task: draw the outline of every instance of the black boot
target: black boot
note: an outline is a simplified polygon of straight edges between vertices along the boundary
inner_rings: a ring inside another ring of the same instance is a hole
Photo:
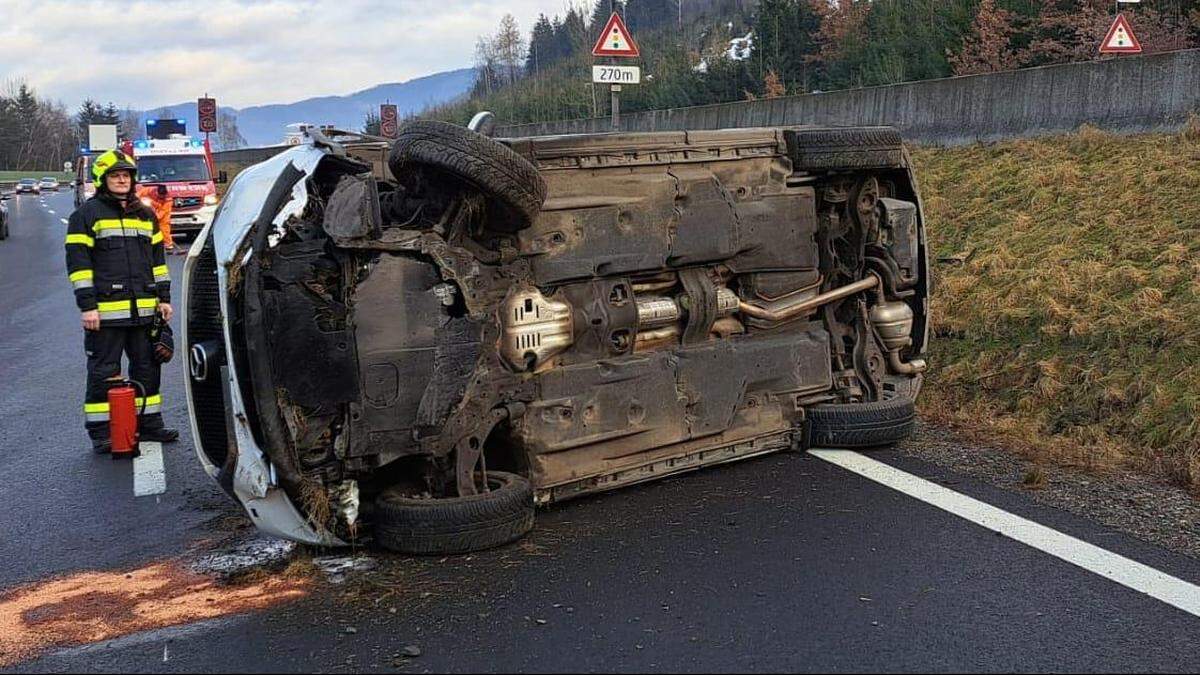
[[[111,439],[92,439],[92,446],[94,453],[99,455],[108,454],[111,452]]]
[[[179,436],[178,430],[163,426],[163,427],[144,429],[139,435],[139,440],[166,443],[173,442],[177,440]]]

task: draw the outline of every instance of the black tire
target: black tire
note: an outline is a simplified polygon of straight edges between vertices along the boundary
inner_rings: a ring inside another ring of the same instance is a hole
[[[493,214],[493,224],[498,229],[514,231],[529,227],[540,212],[547,190],[545,182],[534,165],[507,146],[474,131],[445,122],[425,120],[410,123],[401,129],[389,157],[389,166],[396,177],[401,178],[407,165],[414,164],[432,167],[466,181],[503,206]]]
[[[396,488],[385,490],[376,498],[375,537],[381,546],[397,552],[421,555],[461,554],[500,546],[519,539],[532,529],[534,521],[534,504],[532,487],[528,480],[518,475],[501,472],[487,472],[492,491],[473,496],[438,499],[418,499],[406,496]]]
[[[877,402],[836,404],[821,404],[808,408],[806,413],[809,424],[809,446],[817,448],[837,448],[858,449],[891,445],[910,437],[915,425],[915,405],[913,400],[905,397],[899,397]]]
[[[824,171],[844,169],[871,169],[898,168],[903,166],[903,144],[899,132],[890,127],[864,127],[858,128],[798,129],[785,131],[785,139],[796,171]]]

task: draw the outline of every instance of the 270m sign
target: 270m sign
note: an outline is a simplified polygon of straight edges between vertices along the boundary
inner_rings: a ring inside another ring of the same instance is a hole
[[[593,82],[605,84],[640,84],[640,67],[636,66],[619,66],[593,65]]]

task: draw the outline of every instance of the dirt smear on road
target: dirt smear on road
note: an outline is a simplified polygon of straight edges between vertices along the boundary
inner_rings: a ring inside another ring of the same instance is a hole
[[[303,597],[309,592],[310,581],[287,575],[232,584],[221,583],[211,577],[193,572],[174,562],[163,562],[131,571],[113,572],[86,572],[0,591],[0,668],[36,657],[48,649],[99,642],[143,631],[258,610]]]

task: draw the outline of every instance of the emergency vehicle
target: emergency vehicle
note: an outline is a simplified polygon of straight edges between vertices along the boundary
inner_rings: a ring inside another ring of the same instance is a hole
[[[152,138],[126,142],[123,148],[135,158],[138,169],[137,184],[151,186],[164,185],[173,201],[171,225],[173,235],[186,234],[194,236],[212,221],[218,202],[216,183],[225,181],[215,170],[211,151],[207,140],[203,141],[179,134],[172,134],[167,138]]]

